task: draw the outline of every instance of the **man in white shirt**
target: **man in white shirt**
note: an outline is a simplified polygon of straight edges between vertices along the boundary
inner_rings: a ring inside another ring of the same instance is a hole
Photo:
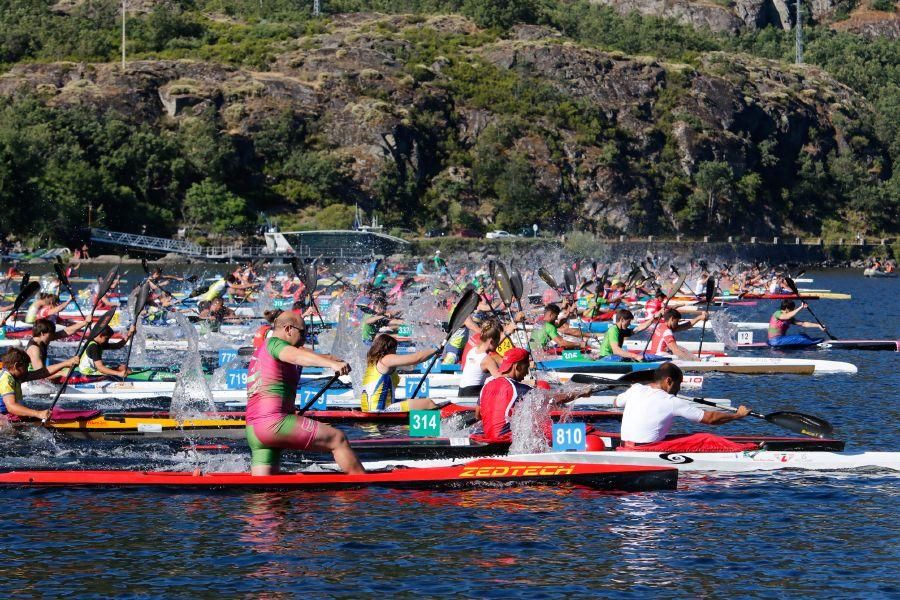
[[[705,411],[677,396],[683,379],[682,371],[674,364],[664,363],[654,371],[654,381],[648,385],[636,384],[617,398],[616,405],[624,407],[621,429],[622,444],[619,449],[631,451],[690,452],[737,451],[752,448],[756,445],[737,444],[716,435],[701,433],[666,439],[675,417],[681,417],[695,423],[717,425],[743,418],[751,411],[742,405],[735,412]]]

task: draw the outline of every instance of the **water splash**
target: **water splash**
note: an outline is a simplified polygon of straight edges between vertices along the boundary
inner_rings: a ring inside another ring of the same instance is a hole
[[[723,310],[712,313],[709,320],[710,326],[717,340],[718,341],[725,344],[726,349],[733,350],[737,348],[736,335],[737,337],[737,326],[730,321],[730,316],[727,310]]]
[[[203,412],[216,412],[211,390],[205,377],[199,351],[199,340],[196,330],[186,317],[179,312],[175,312],[174,317],[188,343],[188,350],[179,372],[172,398],[170,409],[171,416],[180,421],[187,419],[199,417]]]
[[[534,389],[526,394],[516,403],[516,407],[510,419],[510,427],[512,434],[512,443],[510,449],[510,454],[527,453],[541,453],[549,451],[550,447],[547,441],[544,426],[550,419],[550,395],[546,390]]]

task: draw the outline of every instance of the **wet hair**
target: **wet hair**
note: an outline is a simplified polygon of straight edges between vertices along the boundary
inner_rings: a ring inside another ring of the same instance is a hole
[[[108,337],[106,338],[111,338],[114,334],[115,333],[113,329],[109,326],[105,326],[98,334],[98,338],[100,336]]]
[[[228,274],[225,278],[225,281],[230,284],[234,284],[238,281],[236,277],[232,274]]]
[[[680,320],[682,316],[680,312],[676,309],[672,308],[669,308],[664,311],[662,318],[663,317],[664,322],[674,318],[675,319]]]
[[[790,311],[795,309],[797,304],[792,300],[787,299],[782,301],[780,307],[781,311]]]
[[[491,318],[483,320],[480,326],[480,336],[482,341],[492,341],[496,344],[499,344],[501,338],[502,330],[500,323],[495,319]]]
[[[263,315],[264,319],[269,323],[272,324],[283,311],[280,309],[273,309],[269,310],[266,310]]]
[[[374,339],[367,353],[367,365],[371,365],[376,364],[382,358],[387,355],[396,353],[398,342],[393,336],[383,333],[377,335]]]
[[[553,303],[545,305],[544,310],[545,313],[551,313],[555,319],[560,314],[561,310],[559,306]]]
[[[39,319],[34,322],[32,330],[32,336],[37,337],[48,333],[52,333],[56,331],[55,325],[53,322],[47,319]]]
[[[630,310],[626,309],[618,309],[615,314],[615,321],[624,320],[634,320],[634,315]]]
[[[654,376],[653,381],[658,383],[663,381],[668,378],[672,378],[674,381],[679,382],[683,381],[683,374],[680,368],[671,362],[665,362],[656,368],[653,374]]]
[[[8,369],[12,367],[17,367],[21,369],[26,369],[30,363],[30,359],[26,353],[26,352],[18,348],[10,348],[2,355],[2,361],[4,368]]]

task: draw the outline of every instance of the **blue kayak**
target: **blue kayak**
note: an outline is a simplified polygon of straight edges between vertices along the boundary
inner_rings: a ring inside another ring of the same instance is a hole
[[[538,370],[549,370],[563,372],[596,373],[602,373],[621,374],[644,370],[652,370],[664,363],[660,362],[628,362],[606,361],[574,360],[559,359],[555,360],[537,362]]]

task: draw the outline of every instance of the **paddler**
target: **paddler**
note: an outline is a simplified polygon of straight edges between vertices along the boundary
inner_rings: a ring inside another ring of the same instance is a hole
[[[369,315],[362,319],[361,333],[363,342],[368,343],[374,340],[380,329],[385,328],[389,328],[391,332],[395,332],[399,326],[403,324],[402,320],[395,318],[397,313],[388,312],[386,302],[379,298],[374,300],[371,305],[371,310],[374,314]]]
[[[436,405],[429,398],[418,398],[402,401],[395,400],[395,389],[400,379],[396,371],[398,367],[415,365],[426,361],[434,356],[439,350],[430,349],[407,354],[396,353],[398,344],[397,339],[390,335],[382,333],[376,336],[366,355],[366,369],[363,376],[361,399],[361,409],[365,412],[406,412],[410,410],[424,410],[435,409]]]
[[[496,353],[503,333],[500,323],[493,318],[482,321],[479,333],[480,338],[478,343],[473,347],[469,348],[464,361],[460,379],[458,396],[463,397],[479,395],[488,377],[500,375],[499,366],[501,360]]]
[[[540,349],[547,349],[552,342],[556,347],[564,349],[580,349],[585,351],[589,350],[579,342],[565,340],[559,333],[559,328],[558,321],[560,321],[561,310],[559,306],[553,303],[545,305],[542,320],[535,324],[530,338],[529,345],[533,350]],[[565,333],[575,335],[579,335],[580,331],[565,327]]]
[[[528,375],[532,356],[527,350],[514,347],[506,352],[498,368],[499,375],[488,379],[481,391],[476,408],[476,416],[481,422],[479,437],[489,442],[511,441],[510,421],[517,402],[534,388],[522,382]],[[554,394],[550,400],[553,404],[563,404],[592,393],[592,388],[572,392],[562,392]],[[545,429],[549,429],[550,423],[546,423]]]
[[[364,470],[350,446],[344,433],[330,426],[295,414],[297,389],[304,366],[332,369],[336,374],[345,375],[351,371],[347,362],[332,356],[321,355],[302,347],[306,334],[306,327],[302,319],[291,311],[285,311],[274,320],[271,336],[252,355],[248,368],[248,399],[246,413],[246,437],[251,450],[251,473],[257,477],[278,473],[283,449],[309,450],[323,452],[330,451],[338,465],[346,474],[362,474]]]
[[[697,356],[678,345],[673,332],[690,329],[697,323],[708,319],[708,313],[702,311],[692,319],[681,322],[682,315],[678,309],[670,308],[665,310],[651,338],[647,351],[647,355],[660,356],[672,355],[682,360],[691,361],[697,360]]]
[[[103,375],[118,377],[124,377],[132,372],[124,363],[114,367],[106,365],[103,360],[103,351],[119,349],[125,346],[135,332],[135,328],[133,324],[122,339],[114,343],[110,343],[110,339],[114,335],[114,331],[108,326],[89,342],[78,363],[78,372],[82,375],[88,377],[95,377]]]
[[[804,301],[797,308],[793,300],[783,300],[779,310],[775,311],[769,320],[767,344],[771,346],[812,345],[821,342],[825,338],[812,338],[803,333],[787,335],[788,328],[792,325],[809,328],[815,328],[825,331],[824,326],[813,322],[797,321],[796,316],[808,306]]]
[[[87,326],[89,322],[85,320],[77,322],[58,332],[54,323],[47,319],[38,319],[33,326],[31,339],[29,340],[25,350],[30,360],[29,370],[37,371],[47,366],[47,357],[49,344],[53,341],[66,338]]]
[[[637,326],[633,333],[629,328],[634,318],[633,313],[626,309],[618,309],[615,313],[614,320],[605,333],[599,351],[601,361],[634,361],[641,362],[645,359],[641,353],[628,351],[623,348],[623,344],[627,336],[642,331],[650,326],[652,320],[646,321]]]
[[[78,358],[74,357],[51,366],[29,371],[29,357],[23,349],[11,348],[2,357],[2,370],[0,370],[0,415],[11,414],[20,417],[29,417],[37,419],[49,419],[51,410],[36,410],[28,408],[23,404],[22,383],[47,378],[63,369],[76,365]]]
[[[671,363],[664,363],[654,371],[652,384],[635,384],[617,398],[615,405],[619,407],[624,405],[621,428],[621,445],[618,449],[624,451],[685,452],[726,452],[756,449],[756,444],[737,444],[727,439],[708,433],[699,433],[666,439],[675,416],[684,418],[694,423],[709,425],[719,425],[743,418],[751,412],[742,404],[735,413],[720,411],[705,411],[678,396],[683,378],[682,369]]]

